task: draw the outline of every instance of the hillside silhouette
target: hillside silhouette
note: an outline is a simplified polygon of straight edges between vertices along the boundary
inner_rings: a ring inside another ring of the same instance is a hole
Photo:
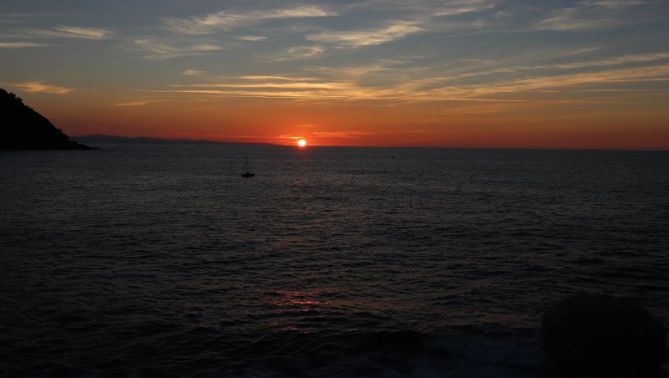
[[[62,131],[58,129],[46,118],[23,103],[22,99],[0,88],[0,149],[19,149],[33,150],[56,149],[74,149],[81,150],[94,148],[70,140]]]

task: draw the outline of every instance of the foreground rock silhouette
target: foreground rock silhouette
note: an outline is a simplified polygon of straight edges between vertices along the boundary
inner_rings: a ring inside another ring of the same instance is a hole
[[[3,89],[0,89],[0,149],[31,150],[58,149],[66,149],[85,150],[94,148],[70,140],[62,131],[58,129],[47,119],[31,108],[23,104],[22,100],[13,93],[9,93]]]
[[[626,300],[604,295],[581,294],[562,301],[544,314],[542,328],[543,367],[546,377],[590,378],[594,377],[621,378],[666,377],[661,370],[665,349],[665,337],[663,324],[644,309]]]

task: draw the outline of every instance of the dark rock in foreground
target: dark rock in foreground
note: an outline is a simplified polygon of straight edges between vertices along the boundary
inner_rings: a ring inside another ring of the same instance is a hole
[[[605,377],[609,378],[620,377],[638,378],[647,377],[665,377],[661,371],[665,345],[665,337],[662,323],[641,307],[626,300],[604,295],[589,295],[583,294],[566,299],[547,311],[544,315],[542,329],[542,345],[544,353],[543,365],[547,377]]]
[[[58,129],[47,119],[29,107],[25,105],[19,97],[0,88],[0,149],[31,150],[60,149],[68,149],[85,150],[93,148],[70,140],[62,131]]]

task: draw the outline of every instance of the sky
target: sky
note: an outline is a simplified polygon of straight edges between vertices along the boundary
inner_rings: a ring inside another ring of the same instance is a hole
[[[14,92],[70,136],[97,134],[292,144],[299,138],[306,138],[311,145],[539,148],[669,149],[669,0],[585,0],[581,1],[483,0],[389,0],[333,1],[116,0],[108,2],[84,0],[1,0],[0,5],[0,87]]]

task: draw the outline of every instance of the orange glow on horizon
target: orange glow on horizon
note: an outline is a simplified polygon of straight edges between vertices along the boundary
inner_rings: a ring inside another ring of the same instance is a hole
[[[300,148],[305,148],[308,144],[307,140],[303,139],[298,139],[296,143]]]
[[[202,102],[195,99],[172,99],[144,106],[118,107],[111,105],[114,99],[102,94],[83,95],[76,92],[65,97],[50,97],[24,94],[24,102],[38,111],[71,137],[100,134],[133,137],[149,137],[171,139],[203,139],[219,142],[276,144],[300,149],[298,142],[301,138],[307,142],[306,149],[315,146],[499,148],[630,149],[669,149],[669,130],[666,126],[669,112],[652,104],[642,112],[622,107],[612,108],[608,105],[597,114],[588,107],[567,111],[571,107],[560,105],[537,107],[525,104],[526,108],[516,109],[512,103],[501,107],[504,117],[490,109],[489,103],[471,104],[455,109],[439,109],[436,104],[408,104],[379,110],[366,105],[353,106],[343,113],[338,105],[276,102],[272,103],[243,102],[237,99],[222,102],[214,97]],[[263,112],[254,111],[262,106]]]

